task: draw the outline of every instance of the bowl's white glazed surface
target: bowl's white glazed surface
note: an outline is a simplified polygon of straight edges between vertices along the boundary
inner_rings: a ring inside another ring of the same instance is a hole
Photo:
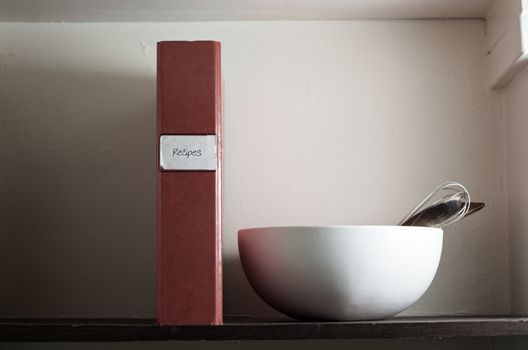
[[[332,320],[338,321],[383,319],[397,314],[416,302],[425,292],[431,283],[437,270],[441,254],[443,233],[441,229],[424,227],[386,226],[316,226],[310,227],[272,227],[240,230],[238,236],[240,258],[247,278],[259,296],[272,307],[289,316],[299,319]]]

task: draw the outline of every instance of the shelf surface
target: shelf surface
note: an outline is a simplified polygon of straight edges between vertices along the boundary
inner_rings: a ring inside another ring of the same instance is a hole
[[[279,20],[313,20],[356,19],[463,18],[483,18],[495,0],[408,0],[386,1],[356,0],[352,1],[332,0],[307,0],[300,2],[291,2],[280,0],[228,0],[220,1],[198,0],[191,1],[179,0],[154,0],[146,1],[116,0],[94,1],[70,0],[0,0],[0,22],[89,22],[168,21]]]
[[[409,338],[487,337],[508,336],[528,336],[528,318],[508,317],[421,317],[417,318],[397,318],[380,321],[346,322],[310,322],[280,321],[259,321],[248,319],[242,319],[227,322],[221,326],[157,326],[154,320],[142,319],[0,319],[0,341],[4,342],[13,341],[20,342],[37,341],[41,342],[52,341],[153,341],[176,340],[281,340],[326,339]]]

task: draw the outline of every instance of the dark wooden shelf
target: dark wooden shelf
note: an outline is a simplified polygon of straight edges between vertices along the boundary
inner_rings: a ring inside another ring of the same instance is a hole
[[[49,319],[45,320],[11,319],[0,319],[0,341],[14,341],[18,342],[33,341],[152,341],[179,340],[271,340],[304,339],[344,339],[377,338],[426,338],[528,336],[528,318],[508,317],[423,317],[419,318],[397,318],[380,321],[348,322],[322,322],[266,321],[244,320],[230,321],[221,326],[157,326],[153,320],[141,319]]]

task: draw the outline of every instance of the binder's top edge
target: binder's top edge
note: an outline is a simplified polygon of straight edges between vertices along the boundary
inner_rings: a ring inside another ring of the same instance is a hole
[[[176,40],[167,40],[165,41],[158,41],[157,44],[158,45],[179,43],[182,44],[186,43],[187,44],[200,44],[209,43],[218,45],[222,45],[220,41],[212,40],[198,40],[194,41]]]

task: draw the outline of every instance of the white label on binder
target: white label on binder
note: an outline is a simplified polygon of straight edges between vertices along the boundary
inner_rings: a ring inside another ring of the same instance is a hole
[[[162,170],[201,170],[212,171],[216,170],[217,160],[216,135],[162,135],[160,138],[160,166]]]

